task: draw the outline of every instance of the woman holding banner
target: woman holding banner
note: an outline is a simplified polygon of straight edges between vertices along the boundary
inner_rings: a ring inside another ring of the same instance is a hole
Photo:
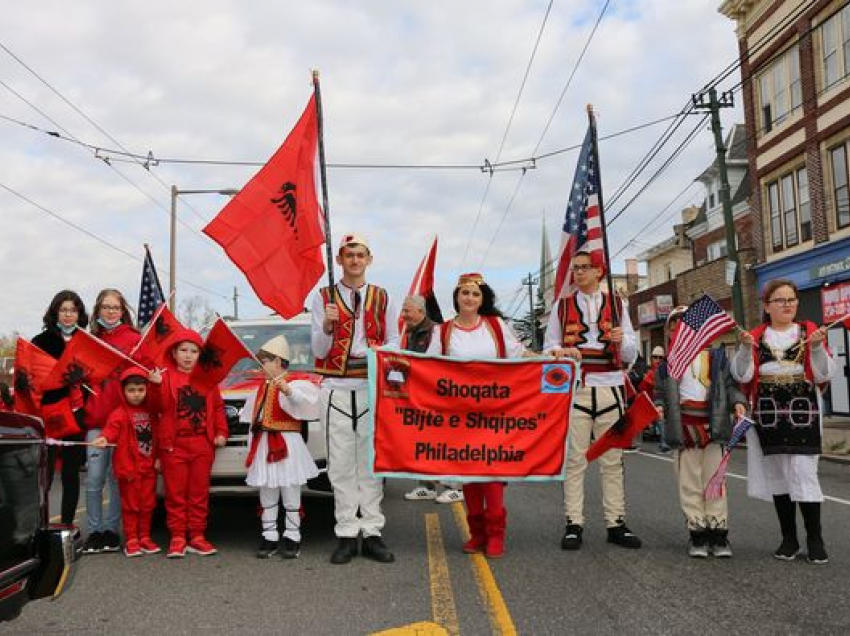
[[[821,504],[823,497],[817,473],[821,449],[820,386],[828,381],[835,372],[836,365],[825,345],[826,329],[809,322],[795,321],[799,301],[796,284],[789,280],[778,279],[766,283],[762,293],[764,312],[763,323],[750,332],[742,332],[740,345],[733,359],[732,374],[739,382],[746,383],[756,426],[747,433],[748,461],[748,494],[752,497],[774,502],[782,534],[782,543],[773,555],[780,560],[794,560],[800,549],[796,526],[796,502],[800,507],[807,534],[807,557],[810,563],[826,563],[828,559],[821,533]]]
[[[461,358],[487,359],[524,357],[526,349],[507,325],[495,305],[495,294],[479,273],[468,273],[460,276],[453,294],[453,302],[456,313],[455,318],[435,327],[433,336],[427,352]],[[490,558],[503,557],[506,527],[506,510],[504,506],[504,482],[476,482],[463,485],[463,491],[467,508],[467,517],[471,538],[463,545],[463,552],[470,553],[484,552]]]

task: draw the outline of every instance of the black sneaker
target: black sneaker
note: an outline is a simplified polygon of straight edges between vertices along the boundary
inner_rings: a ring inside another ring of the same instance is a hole
[[[798,541],[794,540],[783,539],[781,544],[774,553],[774,557],[780,560],[789,561],[795,560],[800,549]]]
[[[300,554],[300,542],[297,542],[285,536],[282,541],[282,548],[280,552],[282,559],[296,559]]]
[[[375,561],[382,563],[390,563],[394,561],[394,555],[387,547],[380,536],[364,537],[361,552],[362,555]]]
[[[618,525],[607,529],[608,536],[607,541],[626,548],[633,549],[637,549],[641,547],[642,543],[640,539],[634,533],[633,534],[623,522]]]
[[[96,531],[89,534],[83,545],[82,552],[85,554],[96,554],[103,551],[103,534]]]
[[[564,535],[561,541],[561,550],[576,550],[580,549],[582,542],[583,527],[576,524],[567,524]]]
[[[816,541],[807,541],[807,561],[814,564],[824,564],[828,563],[828,556],[822,540]]]
[[[330,559],[331,563],[336,564],[348,564],[358,552],[358,542],[357,538],[345,537],[340,537],[337,548],[334,551]]]
[[[103,538],[102,543],[102,552],[118,552],[121,548],[121,543],[120,536],[115,532],[107,530],[102,535]]]
[[[260,559],[265,559],[273,556],[278,553],[279,543],[274,541],[270,541],[264,538],[263,539],[256,553],[256,557]]]

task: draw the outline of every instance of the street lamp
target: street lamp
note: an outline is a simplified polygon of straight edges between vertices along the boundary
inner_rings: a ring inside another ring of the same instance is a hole
[[[170,239],[169,295],[169,309],[174,313],[176,306],[176,244],[177,222],[177,196],[184,194],[217,194],[225,196],[235,196],[240,190],[231,188],[225,189],[191,189],[181,190],[172,184],[171,189]]]

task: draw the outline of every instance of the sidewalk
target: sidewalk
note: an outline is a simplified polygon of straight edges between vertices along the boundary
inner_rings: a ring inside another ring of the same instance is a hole
[[[823,418],[823,438],[822,442],[823,450],[823,458],[829,461],[833,461],[850,465],[850,418],[839,416],[828,416]]]

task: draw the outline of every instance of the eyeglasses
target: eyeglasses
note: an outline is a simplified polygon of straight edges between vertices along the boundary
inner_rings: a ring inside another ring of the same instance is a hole
[[[100,309],[104,311],[120,311],[122,310],[122,306],[118,305],[102,305],[101,304]]]
[[[572,270],[575,271],[588,271],[595,268],[593,265],[589,264],[577,264],[572,266]]]
[[[796,305],[800,299],[796,298],[780,298],[772,299],[767,301],[768,304],[775,304],[784,307]]]

